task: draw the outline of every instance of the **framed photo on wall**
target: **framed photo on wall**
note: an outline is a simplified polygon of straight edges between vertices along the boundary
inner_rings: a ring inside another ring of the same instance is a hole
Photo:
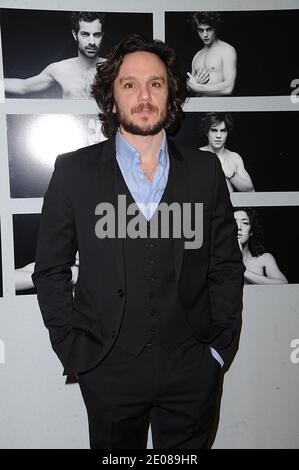
[[[194,97],[209,96],[289,96],[291,91],[290,87],[293,79],[298,78],[297,49],[299,38],[298,28],[299,18],[299,10],[273,10],[243,11],[199,11],[165,12],[165,35],[166,41],[176,52],[180,66],[184,75],[188,80],[189,95]]]
[[[93,81],[97,64],[103,61],[109,52],[119,41],[123,37],[131,33],[141,33],[150,38],[153,36],[153,19],[151,13],[107,13],[99,11],[65,11],[43,10],[1,9],[1,24],[5,97],[10,98],[25,98],[90,99],[90,87]]]

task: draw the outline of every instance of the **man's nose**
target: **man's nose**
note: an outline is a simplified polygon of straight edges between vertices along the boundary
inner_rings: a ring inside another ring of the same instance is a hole
[[[89,43],[93,45],[94,43],[95,45],[95,40],[93,36],[90,36],[89,39]]]
[[[151,99],[151,96],[149,88],[147,84],[141,84],[139,88],[139,94],[138,98],[142,100],[147,101]]]

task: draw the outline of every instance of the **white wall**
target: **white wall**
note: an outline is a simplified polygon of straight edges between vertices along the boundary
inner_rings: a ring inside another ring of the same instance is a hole
[[[3,286],[4,295],[0,300],[0,339],[5,348],[5,361],[0,359],[0,448],[88,448],[87,420],[78,385],[65,385],[61,367],[50,347],[47,332],[43,325],[35,296],[15,296],[13,271],[14,266],[12,214],[41,212],[42,199],[10,199],[5,114],[10,113],[68,113],[81,114],[97,113],[93,102],[48,100],[8,100],[0,105],[0,209],[2,244]],[[299,338],[299,323],[298,316],[299,294],[298,285],[245,287],[243,325],[239,352],[225,379],[219,427],[214,448],[299,448],[299,408],[297,403],[299,386],[299,364],[293,364],[290,359],[292,339]],[[154,37],[164,39],[164,11],[192,10],[268,9],[299,8],[299,0],[280,1],[210,0],[125,1],[102,0],[101,9],[105,11],[135,11],[154,12]],[[234,194],[233,204],[274,205],[299,205],[299,193],[284,193]],[[294,106],[287,97],[274,98],[265,97],[256,99],[230,98],[230,110],[254,110],[279,109],[294,110]],[[70,1],[52,0],[47,3],[41,0],[0,0],[0,7],[70,10]],[[71,10],[97,10],[100,6],[98,0],[72,0]],[[199,101],[190,99],[185,111],[211,110],[211,101],[206,98]],[[228,108],[221,98],[213,98],[213,110]]]

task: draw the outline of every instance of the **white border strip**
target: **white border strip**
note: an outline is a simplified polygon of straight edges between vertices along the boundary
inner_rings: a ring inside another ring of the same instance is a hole
[[[72,3],[68,0],[51,0],[51,4],[45,5],[45,0],[30,0],[30,5],[25,0],[1,0],[1,8],[30,9],[53,10],[78,11],[86,11],[125,12],[147,12],[156,10],[161,12],[164,11],[211,11],[216,10],[220,11],[263,10],[275,10],[298,9],[298,0],[263,0],[200,0],[188,0],[183,2],[180,0],[173,0],[170,2],[167,0],[151,0],[150,4],[147,0],[126,0],[125,2],[118,0],[111,0],[103,5],[97,0],[84,0],[84,9],[82,6],[82,0],[72,0]]]

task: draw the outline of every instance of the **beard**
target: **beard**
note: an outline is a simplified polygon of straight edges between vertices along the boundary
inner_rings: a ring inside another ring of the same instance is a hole
[[[98,46],[93,46],[89,47],[90,51],[87,51],[87,47],[83,47],[82,45],[78,43],[78,51],[85,57],[91,59],[97,57],[99,53],[100,47]]]
[[[115,103],[116,115],[119,125],[121,125],[125,131],[131,134],[135,135],[146,136],[155,135],[159,133],[165,126],[168,120],[168,114],[166,108],[160,113],[158,121],[152,124],[147,124],[145,120],[144,125],[137,124],[130,120],[128,116],[120,109],[117,103]],[[131,110],[131,114],[139,113],[146,110],[152,113],[159,113],[158,108],[154,106],[150,103],[142,103]]]

